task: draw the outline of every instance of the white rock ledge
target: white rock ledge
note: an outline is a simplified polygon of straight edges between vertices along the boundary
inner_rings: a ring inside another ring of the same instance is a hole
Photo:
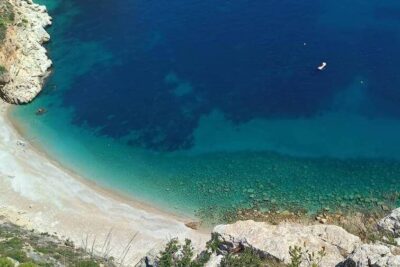
[[[10,103],[17,104],[29,103],[39,94],[42,89],[45,78],[49,75],[52,63],[47,55],[47,51],[42,45],[50,40],[49,34],[45,31],[45,27],[51,25],[51,18],[47,12],[46,7],[33,3],[32,0],[8,0],[14,8],[15,18],[13,25],[9,25],[5,42],[0,49],[0,64],[6,68],[8,77],[3,78],[3,85],[0,85],[0,94],[3,99]]]
[[[213,233],[217,235],[220,241],[233,247],[237,247],[240,244],[249,247],[270,258],[274,258],[287,264],[290,263],[289,247],[298,246],[308,250],[312,253],[320,250],[324,246],[327,255],[321,261],[320,266],[335,266],[339,263],[344,261],[346,257],[362,244],[360,238],[349,233],[339,226],[331,225],[312,225],[306,226],[298,224],[288,224],[271,225],[267,223],[250,221],[239,221],[233,224],[225,225],[219,225],[214,228]],[[302,266],[307,266],[305,261]]]

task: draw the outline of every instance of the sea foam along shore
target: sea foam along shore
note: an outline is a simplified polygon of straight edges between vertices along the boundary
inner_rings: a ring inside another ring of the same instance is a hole
[[[181,239],[190,238],[196,247],[203,247],[205,242],[209,238],[208,234],[192,230],[184,225],[185,218],[162,212],[140,203],[126,202],[121,198],[99,188],[90,186],[40,153],[22,138],[7,119],[7,109],[11,106],[1,100],[0,108],[0,215],[6,216],[11,222],[42,232],[56,233],[59,237],[72,239],[78,245],[88,241],[91,245],[95,239],[95,248],[100,254],[109,231],[111,231],[110,255],[118,259],[133,236],[137,234],[124,263],[134,263],[138,261],[150,251],[161,249],[170,238],[177,237]]]

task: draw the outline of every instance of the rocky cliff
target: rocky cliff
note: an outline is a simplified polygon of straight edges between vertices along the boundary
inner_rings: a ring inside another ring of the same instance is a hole
[[[379,222],[384,231],[382,237],[384,242],[377,240],[372,243],[363,243],[360,238],[349,233],[339,226],[331,225],[305,225],[285,223],[277,225],[271,225],[267,223],[250,221],[239,221],[233,224],[216,226],[213,231],[214,239],[218,240],[219,248],[219,254],[227,253],[241,246],[250,248],[263,258],[272,258],[283,263],[282,266],[295,266],[304,267],[315,266],[326,267],[330,266],[335,267],[400,267],[400,248],[398,244],[387,239],[386,235],[391,228],[384,226],[384,222],[389,220],[399,210],[396,210]],[[298,265],[293,265],[293,255],[290,250],[296,247],[300,248],[299,255],[300,259]],[[318,253],[323,248],[323,257],[318,258]],[[400,223],[397,219],[395,223]]]
[[[30,0],[0,0],[8,5],[13,9],[13,19],[8,22],[4,38],[0,44],[0,64],[2,68],[0,75],[0,96],[8,102],[15,104],[22,104],[30,102],[38,95],[42,88],[45,79],[48,75],[52,62],[47,56],[43,43],[49,41],[50,37],[44,28],[51,24],[51,17],[48,15],[45,7],[35,4]]]
[[[193,258],[193,252],[174,243],[170,243],[166,250],[162,252],[153,251],[139,262],[135,267],[163,266],[166,254],[172,263],[181,262],[185,255],[194,259],[191,266],[220,267],[244,266],[259,267],[374,267],[400,267],[400,214],[400,208],[394,210],[384,218],[370,221],[371,217],[361,225],[357,222],[362,214],[349,218],[349,223],[357,227],[368,228],[368,238],[361,238],[348,232],[342,227],[322,223],[305,225],[296,223],[283,222],[275,225],[264,222],[256,222],[252,220],[238,221],[232,224],[217,225],[212,232],[211,238],[206,247],[201,253]],[[204,264],[199,264],[199,259],[206,259]],[[183,266],[171,264],[170,266]]]

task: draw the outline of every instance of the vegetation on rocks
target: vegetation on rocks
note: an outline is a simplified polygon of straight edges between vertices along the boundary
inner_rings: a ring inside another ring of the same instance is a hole
[[[204,266],[237,267],[245,266],[250,267],[298,267],[302,266],[313,267],[327,266],[323,262],[333,255],[329,247],[321,246],[320,250],[307,246],[305,242],[279,251],[282,254],[288,253],[288,258],[284,259],[273,251],[259,246],[254,238],[244,239],[238,235],[232,240],[219,231],[214,229],[211,239],[202,252],[196,251],[189,239],[180,241],[176,238],[169,241],[163,249],[154,255],[146,257],[136,266],[179,267],[200,267]],[[0,267],[26,267],[57,266],[90,267],[104,266],[104,267],[125,266],[121,264],[117,264],[111,256],[96,256],[92,249],[77,248],[71,240],[63,240],[53,235],[28,230],[9,223],[4,218],[0,218]],[[343,256],[343,259],[337,262],[360,262],[364,260],[364,256],[382,251],[386,252],[385,257],[379,256],[380,261],[387,260],[395,260],[400,251],[392,249],[398,247],[396,240],[400,235],[386,230],[382,223],[380,228],[375,227],[378,214],[358,216],[350,218],[348,222],[342,221],[326,214],[330,222],[334,222],[355,232],[363,234],[365,243],[361,243],[349,252],[344,252],[347,245],[335,237],[336,242],[341,245],[341,252],[350,256]],[[265,237],[265,233],[254,228],[259,235]],[[386,220],[387,224],[394,215],[388,215]],[[327,238],[332,235],[327,232]]]
[[[6,68],[4,66],[0,65],[0,75],[4,74],[6,72]]]
[[[6,33],[8,25],[14,21],[14,17],[15,17],[12,5],[8,2],[3,0],[0,0],[0,42],[1,44],[4,40],[6,36]]]
[[[160,252],[160,255],[157,261],[159,267],[200,267],[205,265],[209,259],[210,253],[206,252],[202,253],[195,258],[194,259],[194,254],[193,247],[190,240],[187,238],[182,246],[177,239],[171,239],[167,244],[164,250]]]
[[[303,262],[307,264],[308,266],[313,267],[319,267],[322,260],[326,255],[325,249],[324,247],[319,251],[317,253],[313,252],[309,252],[308,250],[304,250],[303,248],[298,246],[294,246],[289,248],[289,253],[291,257],[291,263],[287,266],[290,267],[300,267]]]
[[[7,28],[10,23],[14,22],[15,16],[14,11],[12,5],[8,2],[4,0],[0,0],[0,45],[3,43],[6,37]],[[5,73],[6,73],[6,68],[2,65],[0,65],[0,76]]]
[[[68,240],[61,240],[55,236],[44,233],[38,233],[34,231],[30,231],[6,222],[0,222],[0,267],[13,267],[18,265],[20,267],[59,266],[90,267],[104,266],[111,267],[115,266],[112,258],[107,258],[97,257],[92,253],[79,248],[76,248],[72,242]]]
[[[224,257],[221,261],[220,266],[223,267],[243,266],[254,267],[260,267],[265,265],[263,265],[263,261],[259,256],[259,255],[252,250],[248,248],[245,248],[242,253],[234,254],[229,254]]]

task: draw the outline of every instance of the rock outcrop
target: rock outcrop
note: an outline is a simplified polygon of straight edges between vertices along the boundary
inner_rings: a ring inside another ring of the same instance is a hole
[[[50,37],[44,28],[51,24],[51,17],[48,15],[45,7],[35,4],[30,0],[8,0],[13,7],[15,16],[13,23],[8,26],[5,40],[0,46],[0,63],[6,70],[6,74],[2,75],[3,76],[0,83],[0,94],[2,98],[8,102],[16,104],[21,104],[30,102],[38,95],[42,88],[45,79],[48,75],[52,63],[47,56],[43,43],[49,41]]]
[[[396,244],[399,228],[399,207],[379,222],[379,227],[372,227],[370,235],[376,240],[363,243],[358,236],[349,233],[339,226],[322,224],[310,225],[305,225],[290,223],[284,223],[277,225],[272,225],[264,222],[246,221],[238,221],[232,224],[217,225],[214,229],[207,247],[202,253],[208,253],[209,259],[205,266],[210,267],[220,266],[221,260],[231,257],[238,257],[242,254],[244,258],[249,257],[246,253],[250,248],[252,253],[266,262],[291,264],[300,258],[300,267],[318,266],[325,267],[400,267],[400,246]],[[157,252],[152,252],[148,257],[144,258],[138,266],[149,266],[147,262],[157,266]],[[196,248],[200,250],[205,248]]]
[[[396,208],[398,209],[393,210],[390,214],[385,217],[378,222],[378,227],[382,230],[392,233],[395,237],[400,237],[400,208]]]
[[[354,251],[343,264],[344,267],[369,267],[373,266],[380,267],[400,267],[400,256],[393,253],[391,248],[385,245],[379,244],[363,244]]]
[[[225,246],[233,248],[242,245],[250,247],[266,257],[274,258],[285,263],[290,263],[289,247],[299,246],[310,253],[319,251],[325,247],[326,256],[321,261],[320,266],[335,266],[339,263],[344,261],[346,257],[352,253],[356,248],[362,244],[360,238],[349,233],[340,227],[332,225],[313,225],[307,226],[296,224],[288,224],[272,225],[261,222],[250,221],[239,221],[233,224],[227,225],[219,225],[215,227],[213,232],[221,243],[225,244]]]

